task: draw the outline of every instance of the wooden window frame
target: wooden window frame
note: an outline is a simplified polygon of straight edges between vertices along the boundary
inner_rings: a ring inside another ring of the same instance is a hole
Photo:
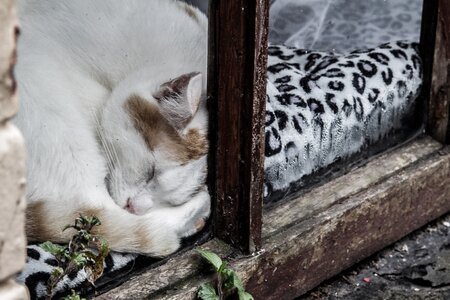
[[[268,31],[268,1],[261,0],[255,1],[235,0],[233,1],[211,1],[209,15],[210,23],[209,74],[208,83],[210,111],[210,158],[209,171],[212,177],[210,186],[215,200],[214,235],[249,254],[261,248],[262,208],[264,169],[264,134],[266,91],[266,78]]]
[[[370,160],[365,166],[359,167],[308,192],[302,196],[269,209],[263,209],[264,143],[264,124],[269,0],[239,0],[227,1],[213,0],[210,9],[209,88],[210,126],[209,185],[214,203],[213,222],[213,238],[202,246],[213,250],[230,261],[256,299],[290,299],[305,293],[320,283],[440,216],[450,211],[450,124],[449,120],[450,100],[450,3],[446,0],[424,0],[420,49],[424,67],[424,81],[421,95],[426,113],[424,135],[405,145]],[[194,298],[199,284],[212,279],[202,271],[200,258],[192,250],[173,256],[164,264],[135,276],[118,288],[98,297],[102,299],[156,298],[167,299]]]

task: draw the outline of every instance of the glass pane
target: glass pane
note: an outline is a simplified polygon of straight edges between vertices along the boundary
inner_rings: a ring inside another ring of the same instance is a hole
[[[418,42],[420,36],[421,16],[423,0],[366,0],[362,1],[354,0],[273,0],[270,12],[270,41],[275,44],[283,44],[297,48],[321,51],[331,51],[341,53],[375,47],[387,42],[401,40],[413,41]]]
[[[402,142],[416,135],[422,126],[422,107],[418,97],[422,81],[422,68],[418,50],[421,22],[422,0],[272,0],[270,11],[270,43],[269,50],[266,125],[265,201],[269,202],[291,197],[303,191],[306,187],[342,172],[338,171]]]

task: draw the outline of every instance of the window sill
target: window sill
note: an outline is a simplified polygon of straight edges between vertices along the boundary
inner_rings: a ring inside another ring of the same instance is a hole
[[[231,265],[238,273],[256,299],[291,299],[306,292],[322,282],[450,210],[450,148],[442,145],[428,137],[424,137],[380,156],[365,165],[310,191],[300,197],[278,205],[264,213],[263,240],[263,250],[253,256],[239,256],[233,249],[216,239],[211,240],[201,247],[210,249],[229,260]],[[134,276],[122,285],[101,295],[95,299],[194,299],[198,285],[211,279],[198,256],[193,250],[174,256],[163,265]]]

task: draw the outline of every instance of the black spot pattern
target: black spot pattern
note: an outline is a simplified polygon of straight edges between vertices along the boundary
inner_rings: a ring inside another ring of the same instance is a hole
[[[336,94],[327,93],[325,99],[326,97],[326,102],[331,109],[332,109],[333,113],[337,114],[339,110],[338,107],[334,101],[335,95]]]
[[[326,71],[326,72],[322,74],[323,77],[332,78],[344,78],[345,76],[345,74],[341,69],[337,68],[332,68],[327,70]]]
[[[411,57],[411,61],[412,59],[414,69],[419,71],[419,74],[422,74],[422,62],[419,56],[415,54],[414,53]]]
[[[372,52],[374,53],[369,53],[368,56],[373,59],[377,62],[383,65],[387,65],[386,66],[389,64],[390,60],[388,56],[382,53],[376,52]]]
[[[265,155],[266,157],[270,157],[279,153],[281,152],[282,146],[280,135],[276,129],[272,127],[268,129],[270,130],[266,130],[265,139]]]
[[[297,49],[293,51],[295,52],[294,53],[299,56],[302,56],[310,52],[307,50],[301,49]]]
[[[410,46],[411,45],[402,41],[397,41],[396,43],[400,48],[404,49],[408,49]],[[415,44],[417,43],[412,43]],[[414,48],[414,45],[413,46]]]
[[[292,85],[286,84],[282,84],[277,87],[277,88],[280,92],[284,92],[284,93],[292,91],[296,89],[296,87]]]
[[[54,267],[58,266],[58,262],[57,260],[52,258],[49,258],[45,260],[45,263],[49,265]]]
[[[350,68],[351,68],[355,67],[355,63],[353,61],[349,60],[344,63],[342,63],[338,64],[339,67]]]
[[[307,106],[307,105],[304,99],[297,95],[292,95],[291,97],[292,101],[293,102],[291,103],[297,107],[306,108]]]
[[[378,99],[380,94],[380,90],[376,88],[372,88],[370,94],[369,92],[368,99],[370,103],[372,103],[376,102]]]
[[[399,59],[403,58],[403,59],[407,60],[407,56],[405,52],[404,51],[399,49],[395,49],[390,51],[395,57]]]
[[[279,73],[280,72],[289,68],[289,66],[287,64],[283,63],[278,63],[280,64],[273,65],[268,67],[268,72],[275,74]]]
[[[292,119],[294,127],[299,134],[302,134],[303,132],[303,130],[296,116],[292,116]]]
[[[32,248],[27,248],[27,255],[30,259],[31,258],[35,260],[39,260],[40,259],[40,255],[39,252]]]
[[[307,58],[308,62],[305,66],[305,71],[310,71],[315,65],[317,60],[321,58],[322,56],[323,55],[316,53],[312,53],[314,54],[310,54]]]
[[[275,115],[278,120],[278,124],[279,130],[284,130],[288,121],[288,117],[286,113],[285,112],[280,110],[276,110],[275,113]]]
[[[393,73],[391,69],[389,68],[388,67],[387,72],[383,71],[382,74],[381,72],[383,80],[386,85],[390,85],[392,83],[393,79]]]
[[[364,114],[364,108],[360,97],[353,97],[353,107],[355,114],[356,117],[358,121],[362,121]]]
[[[374,76],[377,72],[377,68],[375,64],[367,60],[362,60],[358,62],[357,66],[363,76],[370,78]]]
[[[43,299],[37,296],[37,288],[39,285],[46,286],[46,282],[47,284],[49,277],[50,279],[50,273],[42,271],[43,272],[36,272],[27,277],[25,281],[25,285],[26,285],[29,291],[30,295],[30,299]]]
[[[265,117],[265,126],[267,127],[271,125],[272,125],[275,120],[275,115],[272,111],[266,110]]]
[[[377,48],[386,49],[392,49],[392,47],[390,43],[386,43],[381,45]]]
[[[310,110],[317,114],[322,114],[325,112],[324,107],[322,103],[316,99],[312,98],[309,98],[307,101],[308,105]]]
[[[348,101],[346,98],[343,103],[342,109],[344,112],[346,117],[349,117],[351,115],[352,111],[352,106]]]
[[[283,77],[281,77],[275,80],[276,85],[277,84],[288,83],[291,81],[291,76],[287,75]]]
[[[308,76],[304,76],[306,77],[301,78],[299,82],[300,85],[305,93],[310,94],[312,90],[310,86],[311,78]]]
[[[321,71],[338,62],[338,59],[334,58],[326,58],[328,59],[324,60],[317,65],[311,72],[312,73],[317,73]]]
[[[413,79],[414,75],[414,71],[412,66],[408,64],[408,65],[405,66],[405,68],[402,73],[406,76],[406,78],[410,80]]]
[[[283,105],[290,105],[291,103],[291,98],[292,94],[283,93],[285,94],[277,95],[275,97],[278,103],[282,104]]]
[[[358,73],[353,73],[353,77],[352,82],[353,86],[359,94],[363,94],[365,90],[366,84],[366,79]]]
[[[330,81],[328,85],[329,88],[335,91],[343,91],[345,87],[345,84],[341,81],[333,80],[335,81]]]

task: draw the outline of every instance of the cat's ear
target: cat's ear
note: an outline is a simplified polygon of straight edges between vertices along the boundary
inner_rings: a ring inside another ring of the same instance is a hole
[[[159,105],[161,114],[178,130],[183,130],[193,117],[197,111],[199,106],[202,94],[203,78],[201,73],[194,72],[192,73],[184,74],[161,85],[158,91],[153,94],[153,96],[157,101]]]

